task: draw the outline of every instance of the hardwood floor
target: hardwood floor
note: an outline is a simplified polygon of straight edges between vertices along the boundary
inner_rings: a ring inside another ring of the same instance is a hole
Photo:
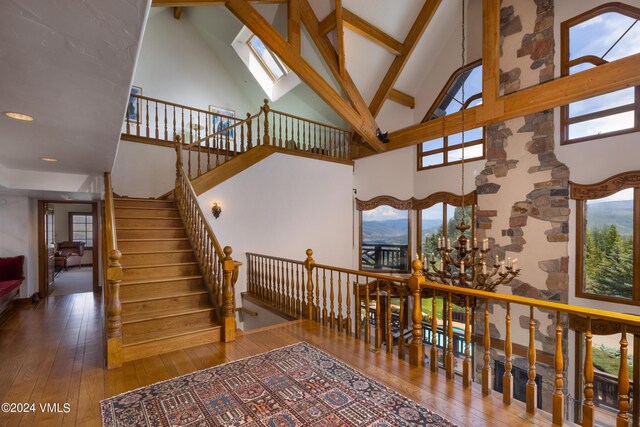
[[[361,342],[307,321],[297,321],[246,333],[230,344],[219,343],[208,344],[125,363],[122,368],[110,371],[103,369],[103,343],[100,296],[89,293],[49,297],[36,306],[19,306],[0,320],[0,402],[34,404],[35,411],[20,413],[0,413],[0,426],[100,426],[99,401],[104,398],[160,381],[219,364],[261,353],[271,349],[301,341],[307,341],[351,365],[355,368],[462,426],[519,426],[533,424],[522,416],[525,410],[519,402],[507,408],[502,405],[500,393],[483,400],[479,387],[464,391],[459,381],[453,384],[444,380],[444,373],[433,377],[425,369],[412,367],[404,361],[383,352],[375,354]],[[45,412],[38,405],[59,403],[59,412]],[[548,418],[538,417],[536,425],[550,425]],[[66,414],[64,404],[70,405]]]

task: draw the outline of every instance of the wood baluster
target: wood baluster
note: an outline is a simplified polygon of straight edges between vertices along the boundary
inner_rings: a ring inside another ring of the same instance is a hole
[[[338,285],[337,290],[338,288],[337,303],[337,313],[338,311],[337,320],[337,328],[339,332],[342,332],[343,326],[342,303],[342,284],[341,275],[338,271]]]
[[[296,294],[295,311],[298,316],[301,312],[300,291],[299,269],[299,268],[298,264],[296,264]]]
[[[270,288],[268,279],[267,266],[267,262],[266,258],[262,257],[262,270],[263,286],[264,298],[266,301],[270,301]]]
[[[202,173],[201,168],[201,147],[202,143],[198,143],[198,175],[199,177]],[[197,134],[196,139],[200,140],[200,128],[201,130],[200,121],[200,115],[198,112],[197,119]]]
[[[279,261],[271,259],[271,274],[274,286],[274,298],[273,302],[277,309],[281,309],[280,300],[281,302],[281,292],[279,280],[279,272],[278,265]]]
[[[437,301],[436,290],[434,289],[433,293],[432,302],[431,325],[431,338],[430,361],[430,371],[437,375],[438,373],[438,360],[437,337]]]
[[[361,313],[362,307],[361,309],[362,304],[360,295],[359,280],[359,276],[356,275],[354,286],[355,299],[354,308],[354,322],[355,336],[357,340],[361,339]]]
[[[490,327],[489,308],[489,304],[490,300],[486,298],[485,302],[484,321],[484,355],[483,360],[484,364],[482,370],[482,393],[485,395],[491,395],[491,376],[490,353]]]
[[[536,373],[536,369],[535,365],[536,361],[535,336],[535,322],[533,314],[533,305],[530,308],[529,333],[529,338],[528,361],[529,365],[528,374],[528,381],[526,387],[526,412],[531,415],[535,414],[537,403],[537,386],[535,382]]]
[[[380,292],[380,281],[376,279],[376,305],[375,314],[376,312],[375,319],[375,340],[374,347],[377,352],[381,347],[382,336],[381,325],[383,319],[381,319],[381,315]]]
[[[272,288],[271,301],[277,308],[278,298],[278,290],[274,264],[276,262],[272,259],[269,259],[269,274],[271,286]]]
[[[246,141],[245,134],[245,127],[241,124],[239,124],[236,128],[236,133],[239,128],[240,134],[240,140],[241,152],[245,153],[248,149],[248,145]]]
[[[371,328],[370,325],[370,300],[369,283],[365,283],[365,338],[364,340],[366,344],[370,343]]]
[[[269,119],[268,115],[270,110],[270,106],[268,104],[268,99],[265,98],[264,101],[263,112],[264,110],[264,126],[263,145],[267,146],[271,144],[271,142],[269,132]]]
[[[352,335],[351,309],[350,275],[347,272],[346,283],[346,324],[345,326],[347,335]]]
[[[249,293],[255,294],[254,273],[254,258],[251,254],[247,254],[248,269],[247,273],[248,279],[248,289]]]
[[[163,103],[164,107],[164,139],[168,141],[169,141],[168,134],[168,118],[167,105]]]
[[[329,322],[329,326],[332,330],[333,329],[335,325],[334,299],[334,290],[333,271],[331,271],[330,276],[330,307]]]
[[[507,302],[505,321],[506,325],[504,352],[505,354],[505,371],[503,375],[503,403],[510,405],[512,401],[513,393],[512,359],[512,349],[511,326],[510,302]]]
[[[470,301],[469,296],[465,296],[465,331],[464,335],[465,339],[465,346],[464,350],[465,356],[463,363],[463,374],[462,372],[463,387],[466,388],[470,387],[473,381],[473,370],[471,356],[471,320]]]
[[[411,291],[413,296],[413,313],[412,318],[413,322],[412,329],[412,340],[409,349],[409,361],[412,366],[424,366],[424,348],[422,340],[423,336],[422,325],[421,294],[421,290],[424,286],[425,280],[421,272],[422,268],[422,263],[419,259],[415,259],[412,263],[413,272],[411,276],[408,280],[408,287]]]
[[[327,301],[327,294],[326,281],[323,280],[322,295],[322,306],[323,306],[321,314],[321,323],[326,326],[327,318],[328,318]]]
[[[278,141],[279,147],[283,148],[282,133],[282,114],[278,113],[279,121],[278,137]],[[274,121],[274,129],[275,127],[275,119]],[[286,140],[286,135],[285,137],[285,142]],[[274,134],[275,136],[275,132],[274,130]],[[286,118],[285,121],[286,123]]]
[[[452,293],[449,291],[447,299],[447,350],[445,364],[446,378],[452,380],[455,378],[454,364],[453,345],[453,310]],[[443,326],[443,333],[444,331],[444,324]]]
[[[296,119],[297,123],[297,134],[295,140],[297,144],[299,150],[303,150],[304,149],[303,145],[302,145],[304,141],[300,139],[300,120],[298,119]]]
[[[564,423],[564,405],[563,382],[563,365],[562,342],[563,337],[562,328],[560,320],[560,313],[559,310],[556,314],[556,321],[555,336],[556,342],[554,359],[555,373],[554,390],[552,398],[552,418],[553,426],[562,426]]]
[[[308,275],[307,280],[307,315],[308,319],[313,319],[313,314],[314,310],[313,303],[313,289],[312,272],[315,262],[312,257],[313,253],[312,249],[307,249],[306,253],[307,257],[305,261],[305,267],[307,271]]]
[[[159,139],[158,119],[158,101],[154,101],[155,103],[155,121],[154,125],[155,133],[155,139]]]
[[[178,135],[178,134],[176,131],[176,111],[174,106],[173,111],[173,129],[174,138],[175,140]],[[182,166],[182,163],[181,164]]]
[[[256,118],[256,146],[261,145],[260,143],[263,142],[261,136],[260,137],[261,130],[260,119],[260,115],[257,115]]]
[[[245,121],[246,131],[247,151],[253,147],[252,138],[252,121],[251,114],[247,112],[246,115],[246,119]]]
[[[388,282],[388,289],[386,297],[386,347],[387,353],[392,354],[393,352],[393,347],[392,324],[391,296],[392,292],[392,283]]]
[[[402,293],[400,293],[399,298],[399,334],[397,342],[398,342],[398,357],[404,360],[404,353],[405,341],[404,337],[405,325],[405,321],[404,316],[405,318],[404,303],[404,297]],[[399,291],[402,292],[402,287]]]
[[[289,135],[289,128],[288,124],[289,122],[289,118],[287,115],[285,118],[285,138],[284,145],[285,143],[285,148],[289,148],[294,149],[293,144],[289,147],[288,141],[291,141],[292,139]]]
[[[320,298],[319,290],[320,288],[318,284],[315,289],[316,305],[315,303],[314,311],[314,315],[318,322],[321,322],[320,315],[320,302],[319,298]],[[327,270],[323,269],[323,287],[326,287],[326,271]],[[320,283],[319,282],[319,272],[316,268],[316,284]],[[313,304],[313,296],[311,296],[311,300]]]
[[[293,281],[291,277],[291,265],[288,261],[286,264],[286,272],[282,271],[286,276],[286,289],[287,287],[286,304],[287,312],[292,313],[294,309],[294,301]]]
[[[281,271],[281,277],[283,289],[283,301],[282,303],[284,312],[289,312],[289,295],[288,280],[288,276],[286,272],[286,262],[282,260],[280,265]]]
[[[148,100],[143,104],[146,106],[145,111],[145,121],[146,119],[145,127],[146,131],[145,135],[146,137],[150,137],[149,122],[149,102]]]
[[[628,342],[626,336],[626,324],[622,324],[622,327],[620,343],[620,363],[618,377],[618,409],[619,411],[616,418],[616,427],[629,427],[629,418],[628,414],[629,406],[629,392],[630,386],[628,368]]]
[[[584,399],[582,407],[582,426],[586,426],[593,427],[595,419],[594,414],[594,410],[593,395],[594,397],[593,383],[594,373],[592,357],[592,341],[591,318],[587,316],[585,336],[585,350],[584,373]]]

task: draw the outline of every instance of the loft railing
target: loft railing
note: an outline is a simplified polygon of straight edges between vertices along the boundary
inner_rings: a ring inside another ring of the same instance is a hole
[[[185,149],[184,166],[189,177],[193,179],[237,156],[259,146],[270,147],[278,151],[341,162],[351,162],[351,132],[347,130],[303,118],[283,112],[271,109],[266,98],[256,114],[247,113],[245,118],[232,117],[138,95],[131,95],[131,100],[123,126],[123,138],[173,144],[178,135]]]
[[[177,142],[176,147],[177,158],[176,165],[176,181],[174,195],[175,201],[193,249],[216,312],[218,318],[222,325],[222,341],[227,342],[235,340],[236,323],[235,318],[235,284],[237,280],[240,263],[235,261],[231,258],[232,249],[228,246],[222,248],[213,232],[200,207],[194,190],[182,164],[182,145]]]
[[[563,343],[569,319],[583,319],[584,341],[582,382],[583,388],[579,417],[583,426],[595,426],[597,404],[594,400],[596,384],[592,350],[594,330],[591,325],[602,321],[619,325],[621,334],[619,351],[620,367],[617,377],[616,398],[608,401],[617,403],[616,427],[629,426],[630,390],[627,332],[631,333],[640,326],[640,316],[586,308],[522,297],[480,291],[426,282],[421,272],[422,262],[413,260],[411,277],[403,278],[318,264],[313,260],[313,251],[309,249],[305,261],[299,261],[248,253],[248,291],[276,308],[299,317],[311,319],[370,344],[379,351],[384,343],[385,351],[403,357],[407,353],[411,365],[424,366],[426,361],[423,309],[423,298],[431,298],[431,316],[426,322],[432,331],[442,330],[442,334],[429,334],[428,368],[434,374],[439,374],[438,361],[442,357],[447,380],[455,380],[455,353],[460,353],[462,385],[465,389],[473,384],[472,345],[473,314],[481,316],[473,336],[476,340],[475,355],[481,357],[481,387],[483,395],[491,395],[492,388],[491,323],[504,325],[502,361],[505,369],[502,378],[503,403],[510,405],[513,400],[514,346],[512,342],[512,313],[522,319],[515,326],[519,334],[524,331],[529,340],[524,357],[528,366],[525,399],[526,413],[535,415],[538,404],[536,331],[540,322],[551,320],[549,328],[555,335],[551,367],[554,372],[553,390],[551,396],[551,413],[553,426],[565,425],[565,360],[563,354]],[[411,330],[410,339],[406,340],[404,333],[394,333],[393,304],[397,305],[397,321],[401,330]],[[454,324],[463,321],[459,326],[463,342],[454,339]],[[464,316],[454,316],[453,304],[462,305]],[[441,310],[437,306],[437,297],[445,298]],[[498,306],[504,308],[503,315],[493,314]]]
[[[105,173],[104,177],[105,199],[103,221],[103,248],[102,252],[103,272],[103,286],[105,315],[106,345],[106,365],[108,369],[122,366],[122,334],[121,305],[119,293],[119,289],[122,278],[122,267],[120,263],[121,254],[117,247],[117,242],[115,224],[115,212],[112,189],[111,177],[110,173]]]

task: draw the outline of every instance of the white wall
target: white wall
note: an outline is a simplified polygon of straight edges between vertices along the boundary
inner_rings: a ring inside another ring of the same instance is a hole
[[[118,149],[112,173],[112,179],[113,191],[118,194],[131,197],[150,198],[157,198],[175,187],[175,173],[176,153],[173,148],[126,141],[121,140]]]
[[[193,27],[187,19],[177,20],[173,18],[173,8],[166,9],[150,17],[146,27],[139,59],[133,81],[133,85],[142,87],[143,95],[206,110],[212,105],[234,110],[237,116],[243,116],[248,111],[256,112],[258,106],[248,100],[238,88],[235,82],[216,55]]]
[[[25,262],[24,267],[25,279],[20,289],[20,298],[26,298],[38,291],[38,265],[37,242],[37,202],[26,197],[16,196],[4,196],[0,197],[0,257],[11,257],[25,254]]]
[[[236,300],[240,301],[240,293],[246,289],[246,251],[304,261],[306,248],[313,249],[315,262],[351,268],[352,250],[352,168],[345,165],[280,154],[275,154],[203,194],[199,198],[200,206],[206,214],[215,200],[222,204],[222,213],[218,220],[206,215],[222,247],[228,245],[233,248],[232,258],[243,262],[236,288]]]

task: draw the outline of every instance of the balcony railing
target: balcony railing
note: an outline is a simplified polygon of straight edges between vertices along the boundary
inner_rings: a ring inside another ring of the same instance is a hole
[[[408,245],[384,244],[369,244],[363,243],[361,251],[361,264],[363,270],[377,270],[408,271]]]
[[[502,384],[502,399],[505,405],[513,404],[515,363],[526,370],[526,383],[523,391],[526,413],[534,417],[539,408],[541,396],[545,396],[554,426],[562,426],[569,415],[564,401],[578,400],[580,407],[575,419],[585,426],[594,426],[597,418],[609,418],[612,414],[604,407],[613,406],[616,427],[630,426],[630,388],[627,334],[640,327],[640,316],[630,315],[504,294],[486,292],[426,282],[421,272],[422,264],[418,259],[412,262],[413,273],[407,279],[377,273],[318,264],[313,260],[313,251],[307,249],[307,259],[299,261],[248,253],[248,291],[273,307],[297,317],[304,317],[361,340],[376,351],[382,350],[408,360],[414,366],[424,366],[428,351],[428,369],[434,374],[438,374],[442,360],[447,381],[461,378],[462,388],[468,388],[479,381],[483,395],[491,395],[494,384]],[[592,352],[593,336],[602,321],[620,327],[620,368],[617,377],[605,381],[594,369]],[[579,361],[565,347],[570,317],[584,320],[583,334],[584,349]],[[581,372],[582,398],[566,396],[566,357],[584,367]],[[539,357],[544,357],[546,369],[551,371],[553,380],[542,387]],[[425,322],[435,334],[425,333],[426,328],[422,305],[423,298],[430,298],[432,316]],[[551,334],[547,349],[541,350],[538,342],[542,322]],[[455,332],[453,304],[461,304],[465,317],[456,316],[456,321],[464,320]],[[504,372],[496,383],[493,368],[498,359],[504,366]],[[443,296],[446,302],[439,310],[436,300]],[[479,368],[476,373],[472,359],[473,352]],[[397,306],[397,318],[392,309],[392,300]],[[521,342],[512,343],[513,336]],[[518,321],[512,323],[512,314]],[[449,319],[439,323],[438,318]],[[405,330],[412,332],[407,338]]]

